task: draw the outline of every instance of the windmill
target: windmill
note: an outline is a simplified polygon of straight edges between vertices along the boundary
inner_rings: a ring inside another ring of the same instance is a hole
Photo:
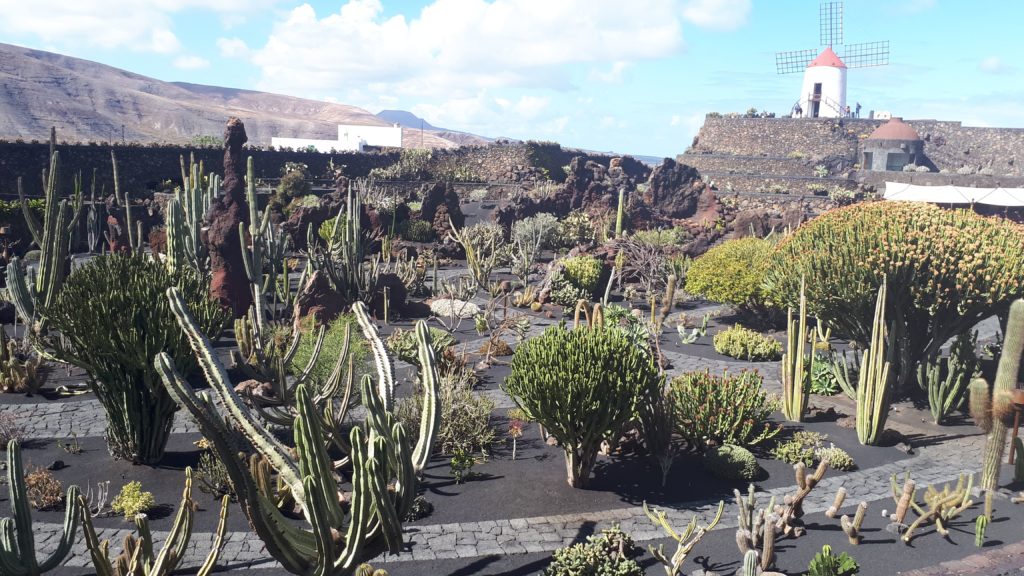
[[[846,108],[846,76],[848,68],[861,68],[887,65],[889,57],[889,41],[882,41],[845,45],[843,30],[843,2],[823,2],[820,6],[819,22],[820,44],[826,47],[821,51],[814,49],[781,52],[775,53],[778,74],[804,72],[804,79],[798,104],[805,117],[842,117]]]

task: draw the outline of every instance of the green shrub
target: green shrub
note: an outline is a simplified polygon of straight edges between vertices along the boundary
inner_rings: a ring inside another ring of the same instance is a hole
[[[760,468],[754,455],[748,450],[742,447],[733,445],[724,445],[711,448],[704,453],[704,465],[707,470],[719,478],[730,480],[743,480],[747,481],[754,480],[760,473]]]
[[[553,301],[564,306],[571,306],[576,304],[579,299],[591,300],[598,289],[604,269],[603,263],[594,256],[584,255],[564,258],[561,262],[562,268],[552,282],[551,296]]]
[[[814,352],[816,356],[812,369],[811,376],[810,393],[826,396],[831,396],[837,394],[840,389],[840,385],[831,365],[831,355],[828,353]]]
[[[346,213],[341,215],[340,227],[335,231],[335,223],[338,222],[338,216],[333,217],[323,222],[318,230],[318,235],[325,245],[331,244],[331,235],[336,232],[340,235],[344,229],[347,217]]]
[[[552,245],[554,249],[571,249],[581,245],[590,245],[596,240],[595,228],[590,217],[584,212],[572,212],[559,222],[559,226],[552,239]]]
[[[738,325],[722,331],[713,336],[713,345],[716,352],[730,357],[752,361],[767,361],[780,359],[782,354],[782,344],[773,338],[744,327]]]
[[[674,228],[654,229],[636,231],[630,235],[632,238],[640,242],[664,248],[678,246],[692,238],[686,229],[679,227]]]
[[[519,407],[554,436],[565,451],[570,486],[581,487],[586,486],[603,439],[620,433],[621,427],[636,417],[638,403],[651,401],[661,388],[662,379],[651,355],[635,345],[621,331],[585,328],[568,330],[560,326],[552,326],[539,336],[526,340],[516,348],[511,363],[511,372],[502,386]]]
[[[404,330],[397,327],[390,336],[386,339],[385,344],[389,352],[399,359],[416,366],[420,365],[418,354],[418,344],[414,330]],[[431,341],[431,347],[434,351],[435,358],[442,360],[448,348],[457,343],[456,339],[448,332],[431,326],[429,330]]]
[[[632,557],[638,555],[632,539],[618,528],[602,530],[601,534],[588,536],[587,541],[558,549],[553,553],[552,562],[543,572],[543,576],[641,576],[645,573],[642,568]]]
[[[132,521],[137,514],[145,513],[156,505],[155,496],[150,492],[142,491],[141,482],[137,481],[133,481],[124,485],[122,489],[112,502],[111,507],[113,511],[124,516],[127,521]]]
[[[802,462],[808,467],[812,466],[815,460],[815,448],[804,444],[797,440],[791,440],[776,445],[772,452],[774,458],[787,463],[794,464]]]
[[[764,281],[766,298],[780,306],[796,305],[799,299],[801,277],[805,278],[808,313],[864,347],[870,339],[876,296],[883,279],[887,279],[886,318],[893,320],[892,338],[901,343],[903,362],[898,359],[892,370],[899,375],[899,383],[907,382],[917,364],[935,355],[944,343],[990,315],[1006,312],[1011,301],[1024,295],[1024,250],[1024,227],[1008,220],[984,217],[967,210],[947,210],[925,203],[888,201],[863,203],[833,210],[801,226],[770,255]]]
[[[833,445],[829,447],[816,448],[815,453],[815,457],[820,461],[825,461],[831,469],[843,471],[849,471],[855,469],[856,465],[853,458],[843,449]]]
[[[154,356],[163,350],[173,358],[176,369],[186,377],[197,369],[196,357],[172,313],[166,291],[171,286],[177,287],[202,331],[215,340],[225,327],[230,315],[210,298],[207,285],[190,266],[181,267],[175,272],[145,256],[128,254],[97,257],[72,272],[53,305],[42,312],[53,330],[43,339],[53,356],[85,370],[92,388],[107,417],[107,442],[112,455],[135,463],[156,464],[163,455],[177,406],[169,396],[153,365]]]
[[[821,552],[817,553],[811,561],[808,567],[807,576],[853,576],[859,572],[859,566],[856,562],[848,553],[844,552],[838,555],[833,554],[831,547],[827,545],[824,545]]]
[[[713,301],[732,305],[754,311],[759,311],[765,306],[761,286],[766,270],[767,258],[773,249],[773,241],[751,237],[727,241],[710,249],[691,263],[687,272],[685,288],[686,292],[706,298]]]
[[[432,225],[424,220],[415,219],[411,219],[404,222],[401,226],[400,234],[403,239],[413,242],[432,242],[435,238],[435,232]]]
[[[348,354],[358,374],[368,354],[368,347],[354,316],[350,314],[342,314],[328,325],[319,356],[310,374],[313,381],[323,383],[329,378],[335,367],[339,355],[343,350],[346,328],[351,326],[351,331]],[[303,334],[292,360],[290,369],[293,374],[302,372],[310,361],[316,345],[318,331],[314,326],[314,318],[308,317],[300,323]]]
[[[301,163],[287,162],[283,169],[283,174],[276,189],[269,200],[269,205],[274,212],[281,212],[292,203],[294,199],[310,194],[311,187],[308,181],[309,177],[308,167]]]
[[[706,371],[685,373],[672,380],[670,387],[673,403],[678,409],[678,432],[693,448],[702,449],[709,445],[731,444],[746,447],[756,445],[777,435],[782,427],[773,427],[768,420],[771,414],[776,408],[776,403],[770,400],[762,388],[762,377],[755,371],[743,371],[736,375],[713,376]]]
[[[468,455],[478,452],[487,453],[495,440],[495,431],[490,425],[490,416],[495,407],[494,401],[488,397],[473,392],[472,387],[475,377],[470,369],[464,367],[459,371],[449,373],[442,377],[439,384],[439,404],[441,422],[434,445],[439,452],[446,455],[454,455],[461,453]],[[409,398],[399,401],[395,416],[408,432],[409,444],[416,444],[419,435],[423,396],[417,382],[417,389]]]

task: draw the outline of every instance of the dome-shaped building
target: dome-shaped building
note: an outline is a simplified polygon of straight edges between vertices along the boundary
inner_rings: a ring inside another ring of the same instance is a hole
[[[924,143],[917,131],[898,117],[893,117],[887,122],[881,125],[872,132],[864,142],[861,164],[864,170],[879,171],[902,171],[907,164],[924,164],[923,149]]]

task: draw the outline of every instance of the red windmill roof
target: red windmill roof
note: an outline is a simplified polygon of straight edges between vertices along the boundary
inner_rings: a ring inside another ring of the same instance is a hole
[[[887,122],[881,125],[872,132],[868,138],[870,140],[897,140],[920,141],[921,137],[911,126],[903,122],[902,118],[894,117]]]
[[[845,64],[835,53],[829,45],[819,56],[809,63],[808,67],[819,66],[823,66],[839,68],[848,68]]]

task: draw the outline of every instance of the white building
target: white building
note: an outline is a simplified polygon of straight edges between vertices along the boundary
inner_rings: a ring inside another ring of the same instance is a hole
[[[823,51],[807,65],[804,76],[799,103],[803,116],[813,118],[821,117],[828,118],[842,117],[846,106],[847,66],[835,53],[830,46]]]
[[[395,147],[400,148],[402,144],[402,127],[397,124],[390,126],[374,126],[338,124],[338,140],[323,140],[313,139],[272,137],[271,145],[277,148],[286,147],[296,149],[305,149],[312,147],[319,152],[342,151],[362,151],[366,146],[379,147]]]

